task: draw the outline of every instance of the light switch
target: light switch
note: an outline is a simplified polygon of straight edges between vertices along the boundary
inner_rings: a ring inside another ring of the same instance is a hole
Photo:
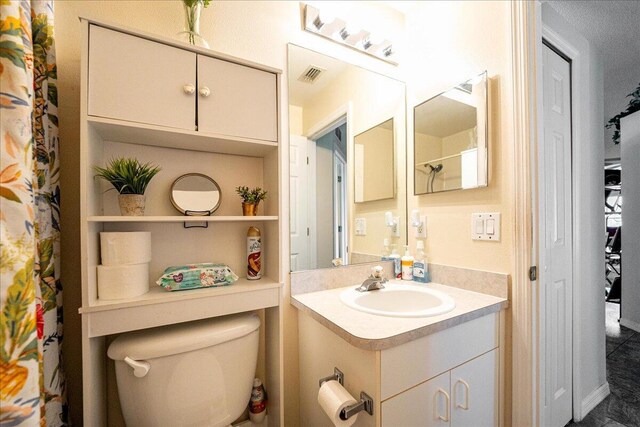
[[[355,218],[355,235],[360,236],[365,236],[366,234],[366,218]]]
[[[494,235],[495,233],[495,220],[493,219],[487,219],[486,222],[486,234],[490,235]]]
[[[500,225],[501,213],[473,213],[471,217],[471,232],[473,240],[500,241]]]

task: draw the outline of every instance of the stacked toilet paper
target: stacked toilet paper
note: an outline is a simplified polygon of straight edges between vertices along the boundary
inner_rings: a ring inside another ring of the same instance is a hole
[[[151,232],[100,232],[101,264],[97,268],[98,299],[103,300],[130,298],[144,294],[149,291],[149,264],[151,260]]]

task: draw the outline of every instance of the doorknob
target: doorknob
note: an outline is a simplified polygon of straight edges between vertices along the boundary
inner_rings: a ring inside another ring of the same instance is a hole
[[[183,90],[185,94],[191,95],[195,93],[195,86],[191,84],[186,84],[183,86]]]
[[[203,97],[208,97],[211,93],[210,89],[208,87],[204,86],[199,89],[199,94]]]

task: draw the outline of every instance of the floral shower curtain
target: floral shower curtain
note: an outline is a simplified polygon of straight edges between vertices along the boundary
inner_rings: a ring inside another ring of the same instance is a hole
[[[53,28],[53,1],[0,0],[0,113],[1,117],[0,136],[0,305],[0,426],[66,426],[65,384],[61,361],[62,325],[62,295],[59,277],[59,203],[60,199],[59,178],[56,70]]]

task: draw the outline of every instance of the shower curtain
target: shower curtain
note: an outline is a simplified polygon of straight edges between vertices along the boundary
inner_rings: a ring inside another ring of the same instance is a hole
[[[66,426],[65,384],[61,360],[62,328],[62,295],[59,277],[59,203],[60,199],[59,178],[56,70],[53,28],[53,1],[0,0],[0,124],[0,305],[0,426]]]

